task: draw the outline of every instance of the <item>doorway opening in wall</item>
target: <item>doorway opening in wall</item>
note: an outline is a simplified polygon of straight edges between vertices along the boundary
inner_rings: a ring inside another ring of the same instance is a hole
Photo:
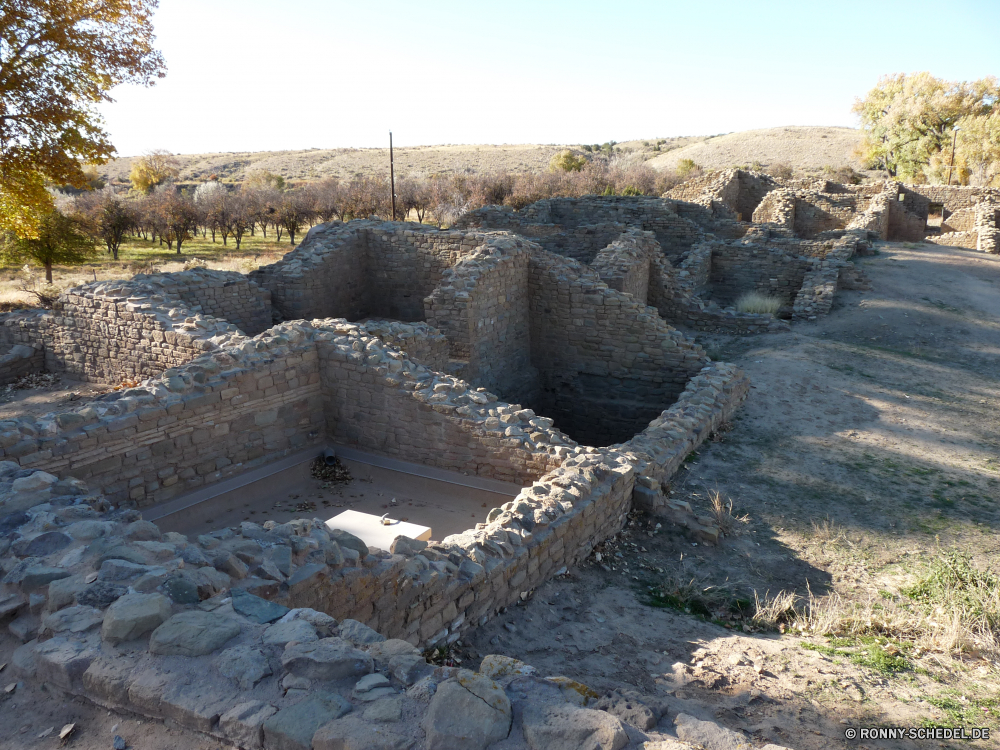
[[[927,228],[929,233],[940,233],[944,218],[944,205],[941,203],[930,203],[928,209]]]

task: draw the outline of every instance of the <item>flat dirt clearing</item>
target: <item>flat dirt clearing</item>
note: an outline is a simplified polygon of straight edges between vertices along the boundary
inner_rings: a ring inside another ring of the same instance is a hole
[[[669,708],[658,729],[668,731],[678,710],[746,732],[755,739],[802,750],[836,747],[996,747],[992,743],[845,742],[844,729],[875,724],[986,727],[1000,733],[1000,675],[996,654],[970,643],[961,659],[953,655],[956,635],[949,615],[904,594],[946,553],[968,554],[972,570],[997,572],[1000,483],[1000,258],[957,248],[882,243],[876,256],[859,260],[872,282],[872,292],[839,292],[833,313],[817,322],[794,325],[792,333],[754,337],[700,337],[715,358],[741,364],[750,374],[755,387],[729,432],[706,444],[674,479],[673,493],[705,512],[711,490],[734,502],[733,532],[718,548],[696,544],[668,524],[656,531],[653,519],[641,518],[577,570],[551,582],[477,632],[466,655],[476,666],[478,656],[497,652],[523,659],[548,675],[563,674],[599,690],[629,689]],[[742,618],[770,593],[796,592],[800,614],[811,591],[816,598],[812,620],[789,621],[788,635]]]

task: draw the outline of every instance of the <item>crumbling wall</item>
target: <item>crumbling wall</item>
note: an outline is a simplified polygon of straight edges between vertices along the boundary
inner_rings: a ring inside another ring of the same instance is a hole
[[[977,235],[977,250],[992,254],[1000,254],[1000,201],[994,202],[983,198],[976,207],[975,224]]]
[[[67,372],[83,380],[99,382],[119,382],[124,378],[139,379],[156,376],[169,368],[179,366],[240,336],[239,330],[230,322],[203,315],[188,308],[180,298],[160,284],[140,280],[98,282],[75,288],[59,296],[50,312],[39,319],[39,335],[44,347],[46,368],[53,372]]]
[[[713,246],[711,272],[711,299],[724,306],[732,306],[742,294],[755,291],[779,297],[787,305],[791,305],[812,265],[809,259],[793,255],[765,245],[748,242],[744,243],[720,243]]]
[[[581,442],[604,446],[634,433],[675,400],[690,377],[707,362],[704,350],[667,325],[656,312],[627,296],[607,288],[593,271],[568,260],[541,253],[531,256],[531,319],[532,363],[539,370],[541,388],[537,404],[538,410],[553,417],[561,428]]]
[[[244,333],[252,337],[272,326],[271,293],[239,273],[196,268],[178,273],[134,276],[133,282],[162,287],[166,293],[176,295],[193,311],[233,323]]]
[[[908,210],[904,201],[892,200],[889,203],[889,222],[888,239],[892,241],[905,241],[918,242],[923,240],[926,235],[926,227],[927,213],[917,214]]]
[[[796,203],[794,191],[789,189],[776,189],[767,194],[752,214],[752,222],[757,223],[768,223],[777,225],[793,231],[795,222],[795,209]]]
[[[598,273],[602,281],[612,289],[629,294],[639,302],[645,305],[648,301],[650,281],[650,264],[652,255],[661,253],[652,233],[641,233],[641,230],[631,230],[622,235],[599,253],[590,266]]]
[[[358,324],[359,330],[376,337],[390,346],[397,348],[405,352],[410,359],[431,369],[444,372],[449,369],[449,340],[437,329],[425,323],[405,323],[375,319],[370,319]]]
[[[523,239],[495,238],[444,273],[442,282],[426,300],[429,323],[439,328],[448,337],[451,358],[463,363],[458,373],[466,380],[507,398],[531,392],[535,387],[533,370],[530,363],[528,251]]]

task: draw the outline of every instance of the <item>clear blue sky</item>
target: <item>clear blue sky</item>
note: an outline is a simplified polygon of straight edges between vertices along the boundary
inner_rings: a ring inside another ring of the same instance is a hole
[[[167,77],[150,89],[122,87],[113,92],[117,102],[101,107],[114,142],[123,156],[163,147],[175,153],[383,146],[392,128],[397,146],[455,143],[569,143],[710,134],[784,125],[856,125],[850,106],[886,73],[926,70],[948,79],[973,79],[1000,73],[1000,0],[784,2],[661,2],[519,1],[486,2],[290,0],[162,0],[154,24],[168,67]]]

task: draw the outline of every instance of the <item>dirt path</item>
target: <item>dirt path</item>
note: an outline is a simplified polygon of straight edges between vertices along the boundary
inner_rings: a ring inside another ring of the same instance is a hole
[[[718,547],[697,546],[671,528],[656,529],[643,517],[580,569],[539,589],[527,604],[506,613],[477,633],[467,658],[497,651],[524,659],[549,673],[565,674],[601,690],[626,687],[668,704],[668,720],[679,710],[747,732],[752,738],[802,750],[833,747],[948,747],[948,742],[845,742],[845,728],[875,724],[988,727],[1000,735],[1000,675],[995,651],[933,609],[941,601],[917,598],[908,587],[924,580],[935,561],[952,560],[973,576],[997,571],[1000,482],[1000,258],[955,248],[887,243],[863,263],[873,291],[839,293],[833,314],[815,323],[794,325],[792,333],[752,338],[701,337],[713,357],[745,366],[755,387],[729,432],[703,447],[676,477],[672,492],[707,512],[711,493],[733,501],[732,534]],[[815,627],[804,634],[782,634],[747,619],[758,596],[763,603],[781,591],[796,593],[798,612],[811,611],[812,619],[794,621],[783,602],[775,605],[771,624]],[[965,638],[967,654],[956,659],[951,648]]]

